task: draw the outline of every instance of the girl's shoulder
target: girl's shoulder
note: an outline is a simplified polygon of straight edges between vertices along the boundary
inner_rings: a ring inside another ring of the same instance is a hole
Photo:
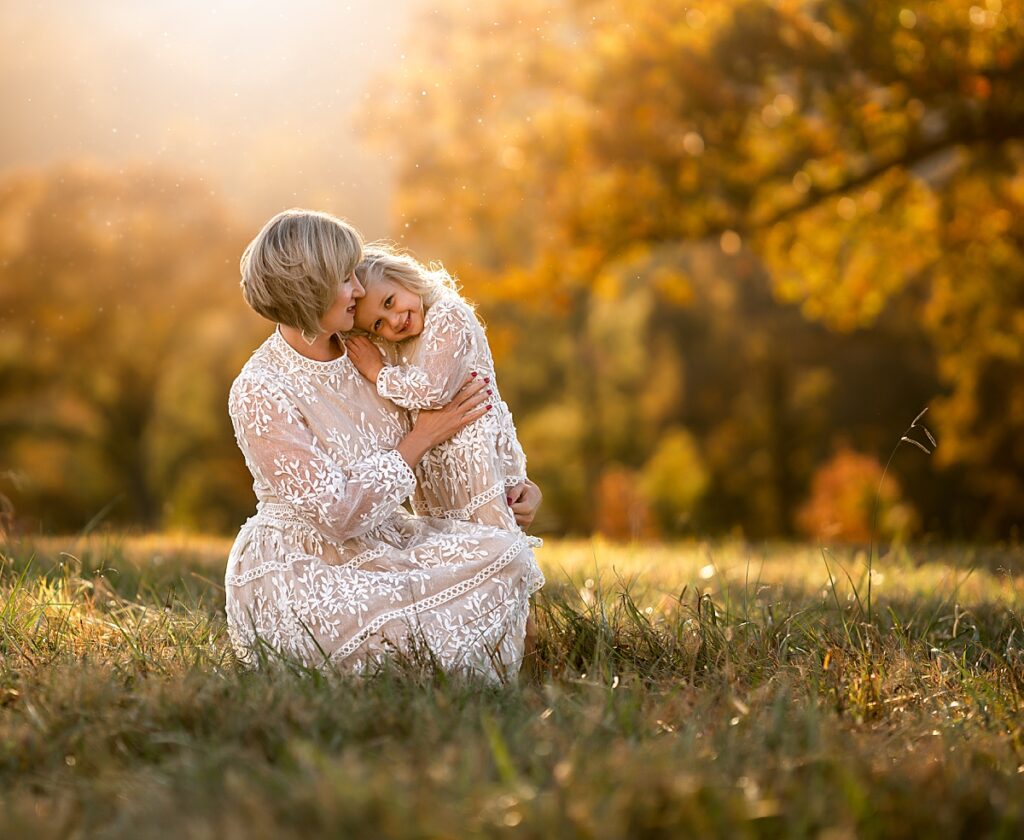
[[[479,322],[474,307],[458,294],[450,293],[442,296],[429,307],[424,318],[424,329],[431,327],[445,329],[456,327],[475,329],[479,327]]]

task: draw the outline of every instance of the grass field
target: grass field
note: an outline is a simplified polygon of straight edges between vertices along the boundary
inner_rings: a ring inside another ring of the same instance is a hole
[[[228,542],[193,538],[98,536],[5,544],[0,589],[0,837],[307,837],[312,834],[359,837],[817,837],[1024,837],[1024,549],[937,546],[894,551],[874,563],[869,606],[865,555],[801,545],[698,544],[617,546],[596,541],[550,542],[538,552],[549,582],[538,601],[539,653],[534,673],[504,690],[467,684],[406,661],[363,681],[285,667],[252,674],[236,667],[226,641],[221,583]]]

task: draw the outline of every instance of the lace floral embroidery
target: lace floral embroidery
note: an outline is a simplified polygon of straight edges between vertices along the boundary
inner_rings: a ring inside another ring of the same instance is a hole
[[[484,330],[472,309],[457,296],[443,297],[426,312],[422,334],[386,352],[387,356],[399,362],[382,368],[375,385],[380,395],[400,406],[415,411],[445,405],[472,372],[489,381],[493,409],[474,424],[428,452],[416,469],[418,488],[414,504],[417,511],[445,519],[468,520],[515,530],[515,520],[501,498],[505,490],[526,480],[526,461],[508,406],[500,399],[493,365]]]
[[[426,640],[447,668],[471,670],[499,681],[518,670],[530,594],[544,582],[525,536],[470,522],[411,517],[401,505],[416,489],[416,476],[395,449],[410,426],[406,413],[378,395],[345,356],[329,362],[306,360],[275,333],[256,351],[232,386],[228,405],[236,437],[252,475],[259,509],[241,530],[232,549],[225,575],[229,634],[241,660],[256,665],[258,648],[266,647],[314,666],[332,664],[359,672],[414,637]],[[476,445],[502,425],[497,418],[464,437]]]

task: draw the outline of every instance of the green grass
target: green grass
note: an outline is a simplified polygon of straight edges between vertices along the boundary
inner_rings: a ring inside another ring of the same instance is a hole
[[[595,541],[550,543],[538,553],[550,582],[538,600],[539,650],[532,676],[502,690],[449,679],[412,660],[362,680],[277,666],[255,674],[236,667],[227,644],[220,584],[228,543],[190,538],[105,536],[6,545],[0,584],[0,837],[307,837],[311,834],[363,837],[615,837],[1020,836],[1024,831],[1024,742],[1022,738],[1024,550],[938,546],[890,553],[874,565],[872,623],[866,621],[864,556],[801,545],[748,546],[741,543],[617,546]]]

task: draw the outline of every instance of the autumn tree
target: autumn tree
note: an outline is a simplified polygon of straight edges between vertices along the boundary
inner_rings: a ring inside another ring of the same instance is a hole
[[[54,528],[81,528],[96,516],[152,527],[170,522],[222,528],[238,517],[237,508],[249,500],[243,468],[234,447],[224,407],[228,385],[244,358],[246,340],[257,328],[237,299],[237,258],[243,241],[236,223],[200,181],[152,168],[113,171],[82,166],[68,166],[9,177],[0,187],[0,457],[18,513]]]
[[[894,315],[919,325],[931,348],[942,391],[933,415],[942,442],[936,456],[979,501],[982,529],[995,533],[1024,516],[1024,327],[1024,16],[1020,0],[940,0],[895,4],[873,0],[737,0],[635,4],[619,0],[503,1],[484,5],[436,4],[422,14],[399,68],[384,82],[366,118],[371,133],[393,148],[401,169],[395,220],[408,241],[448,260],[480,302],[557,310],[572,337],[564,384],[587,418],[578,447],[591,487],[602,447],[597,346],[588,334],[595,297],[625,282],[649,286],[662,301],[686,299],[689,278],[665,260],[681,242],[712,242],[727,256],[750,251],[766,266],[776,300],[799,306],[805,318],[838,333],[870,332]]]

